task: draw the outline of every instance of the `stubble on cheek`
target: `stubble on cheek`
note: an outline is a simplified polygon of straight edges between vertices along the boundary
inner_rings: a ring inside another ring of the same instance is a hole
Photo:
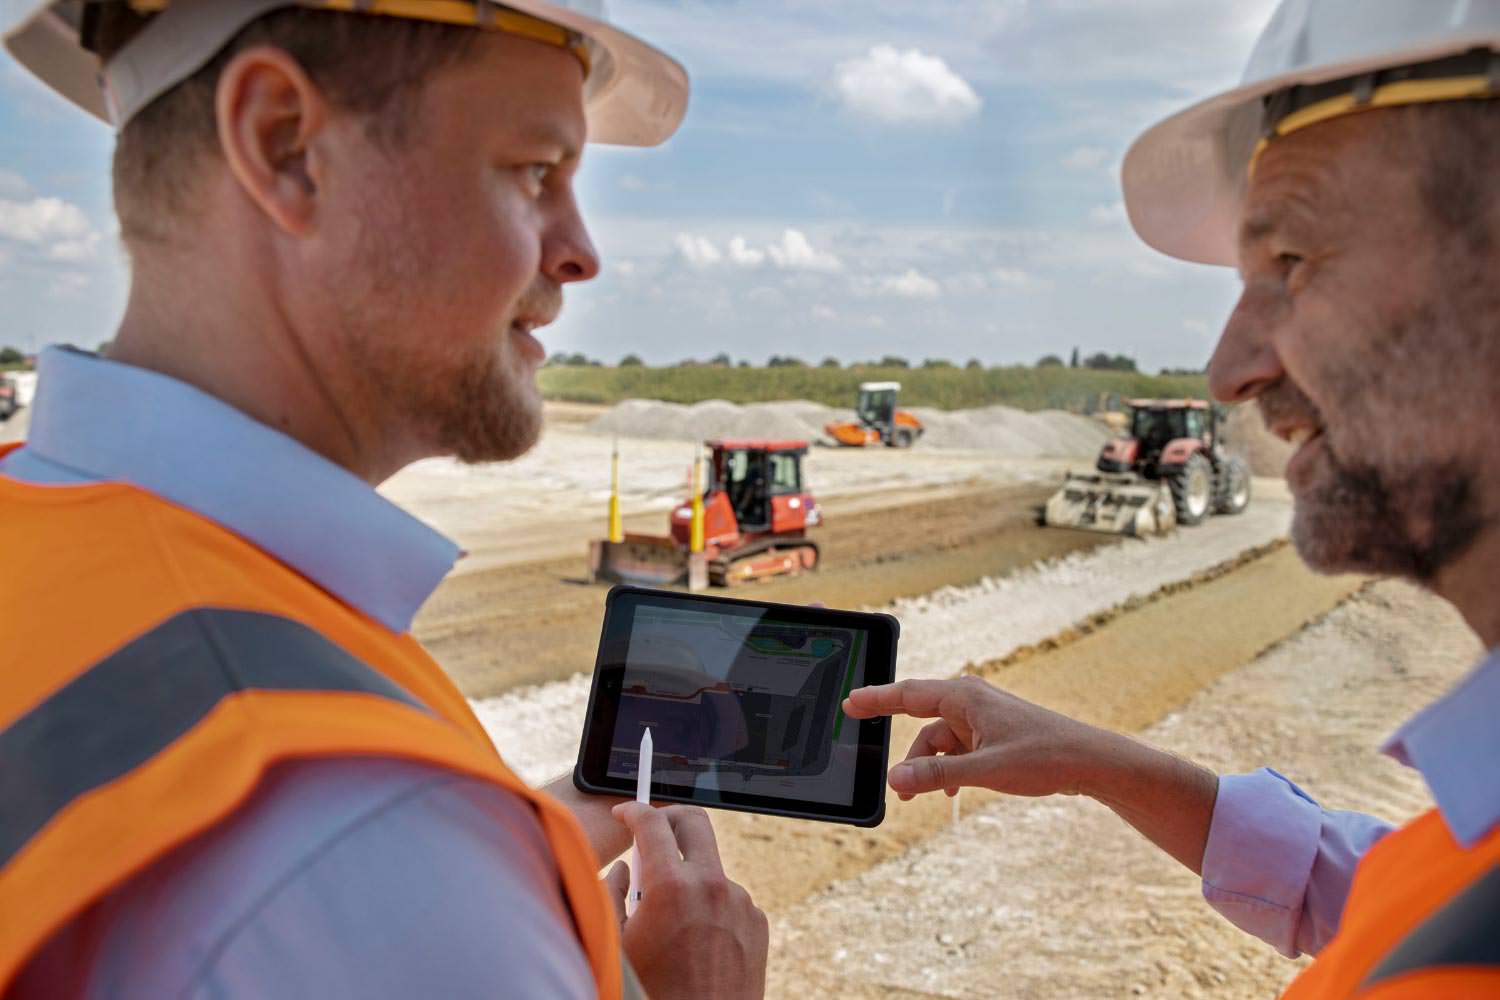
[[[1434,360],[1454,356],[1440,349],[1445,333],[1436,310],[1421,308],[1364,342],[1358,358],[1344,358],[1321,373],[1324,435],[1312,465],[1298,486],[1292,536],[1299,553],[1312,568],[1325,572],[1357,572],[1403,577],[1429,585],[1441,570],[1465,554],[1488,526],[1476,470],[1444,440],[1445,413],[1441,401],[1443,375]],[[1319,410],[1294,386],[1288,386],[1270,408]]]

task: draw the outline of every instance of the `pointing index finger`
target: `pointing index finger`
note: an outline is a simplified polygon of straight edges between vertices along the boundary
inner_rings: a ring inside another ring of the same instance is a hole
[[[851,691],[844,704],[845,712],[852,718],[862,719],[882,715],[902,714],[920,718],[941,717],[943,699],[953,692],[953,681],[921,680],[904,680],[892,684],[871,686]]]

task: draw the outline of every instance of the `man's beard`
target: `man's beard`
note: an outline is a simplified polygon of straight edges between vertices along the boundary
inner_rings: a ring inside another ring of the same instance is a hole
[[[1488,526],[1473,470],[1452,459],[1429,458],[1418,455],[1398,455],[1384,467],[1371,459],[1352,459],[1338,454],[1331,431],[1317,410],[1297,386],[1283,378],[1257,400],[1267,425],[1283,417],[1301,417],[1323,428],[1310,484],[1296,494],[1292,538],[1300,555],[1311,568],[1323,572],[1355,572],[1408,578],[1429,586],[1442,570],[1464,555]],[[1385,419],[1401,419],[1394,411]]]
[[[373,397],[390,410],[394,421],[423,443],[425,454],[453,456],[468,464],[512,460],[526,453],[539,439],[543,423],[543,405],[532,366],[518,354],[508,326],[500,340],[482,351],[457,352],[437,336],[417,349],[400,339],[411,335],[408,327],[393,340],[368,334],[354,338],[351,357]],[[524,315],[531,311],[554,316],[560,306],[561,291],[555,287],[528,294],[515,312]]]

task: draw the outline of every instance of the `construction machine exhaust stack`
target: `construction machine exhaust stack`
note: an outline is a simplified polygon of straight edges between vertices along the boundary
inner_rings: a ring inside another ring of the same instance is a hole
[[[704,488],[702,454],[694,458],[690,497],[672,510],[668,536],[618,531],[618,466],[616,462],[610,506],[610,537],[589,543],[589,581],[661,586],[685,586],[692,591],[815,569],[819,560],[818,545],[807,537],[807,529],[821,523],[821,514],[811,493],[804,488],[801,461],[807,450],[807,441],[707,441],[712,454],[710,479]]]
[[[1248,506],[1251,488],[1248,466],[1224,449],[1218,411],[1201,400],[1127,400],[1130,411],[1129,437],[1114,438],[1103,446],[1093,475],[1071,475],[1045,506],[1045,524],[1143,537],[1168,531],[1178,524],[1196,525],[1211,513],[1238,514]]]

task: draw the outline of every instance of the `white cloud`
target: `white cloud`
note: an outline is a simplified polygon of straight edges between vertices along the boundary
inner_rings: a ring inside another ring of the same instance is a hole
[[[758,286],[747,292],[747,298],[751,301],[761,305],[774,307],[784,305],[787,297],[780,290],[766,286]]]
[[[843,269],[842,261],[832,253],[816,249],[802,231],[795,229],[786,229],[783,234],[781,241],[768,247],[767,252],[775,265],[781,269],[824,272],[837,272]]]
[[[810,316],[814,319],[824,321],[830,321],[836,319],[838,315],[836,310],[824,304],[815,304],[809,311]]]
[[[21,197],[29,191],[29,185],[21,175],[11,171],[0,169],[0,197]]]
[[[61,240],[77,239],[88,235],[91,230],[87,217],[81,209],[70,203],[54,197],[39,197],[26,201],[0,200],[0,237],[24,243],[45,244]]]
[[[1102,148],[1093,146],[1082,146],[1074,149],[1065,156],[1062,162],[1065,168],[1077,170],[1091,170],[1101,168],[1107,163],[1108,151]]]
[[[1213,332],[1208,323],[1199,320],[1191,319],[1187,319],[1182,322],[1182,329],[1189,333],[1200,336],[1209,336]]]
[[[721,261],[722,253],[713,242],[706,238],[685,233],[678,233],[674,240],[674,244],[680,256],[690,265],[696,268],[712,267]]]
[[[992,277],[998,285],[1015,288],[1026,287],[1033,283],[1033,278],[1028,272],[1014,268],[997,268],[992,273]]]
[[[1094,205],[1089,212],[1089,220],[1091,224],[1098,226],[1107,226],[1124,225],[1128,218],[1123,201],[1117,201],[1107,204]]]
[[[650,184],[642,178],[632,174],[625,174],[619,178],[618,184],[620,188],[630,191],[643,191],[649,189]]]
[[[762,264],[766,258],[766,252],[749,246],[746,240],[740,236],[735,236],[729,241],[728,248],[729,259],[736,264],[745,267],[756,267]]]
[[[47,255],[49,259],[66,262],[79,262],[94,258],[102,237],[98,232],[92,232],[79,239],[65,240],[53,244],[48,248]]]
[[[90,283],[90,277],[82,272],[72,271],[65,271],[54,275],[48,283],[46,291],[48,296],[55,299],[66,299],[87,287]]]
[[[905,298],[920,299],[936,299],[942,295],[942,289],[938,282],[915,269],[908,269],[905,273],[882,278],[876,288],[882,293]]]
[[[608,270],[623,277],[632,277],[636,272],[636,265],[634,261],[626,259],[608,265]]]
[[[959,122],[975,117],[984,103],[970,84],[952,70],[943,59],[912,49],[901,51],[890,45],[878,45],[871,48],[866,56],[838,63],[835,77],[835,89],[845,108],[858,115],[888,122]]]

